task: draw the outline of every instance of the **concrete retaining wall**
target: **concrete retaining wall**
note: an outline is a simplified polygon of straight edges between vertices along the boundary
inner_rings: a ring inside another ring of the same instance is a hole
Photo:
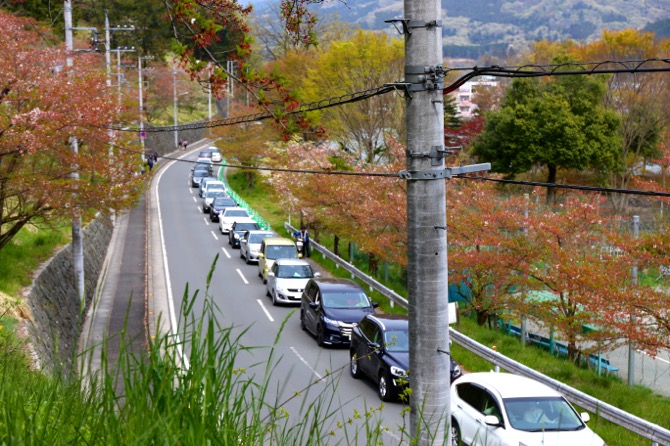
[[[152,127],[145,124],[145,128],[150,129],[164,129],[164,131],[154,132],[148,130],[145,139],[145,144],[146,150],[155,150],[161,156],[174,152],[176,150],[174,132],[171,127]],[[190,143],[200,140],[206,137],[207,128],[198,128],[196,129],[179,130],[178,134],[178,138],[187,140]],[[193,124],[197,123],[189,123]]]
[[[66,246],[51,259],[47,265],[42,268],[35,279],[27,297],[32,313],[33,320],[27,324],[31,338],[33,350],[42,369],[50,371],[61,371],[67,375],[75,370],[77,347],[85,316],[95,294],[98,280],[102,270],[108,247],[113,233],[113,224],[111,216],[102,214],[84,228],[84,259],[86,296],[85,303],[81,303],[74,286],[74,272],[71,245]]]

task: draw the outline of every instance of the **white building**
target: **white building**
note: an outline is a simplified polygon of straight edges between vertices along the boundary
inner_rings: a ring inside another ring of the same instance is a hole
[[[482,86],[495,87],[499,84],[490,76],[484,76],[479,80],[469,81],[464,84],[457,90],[449,94],[455,98],[458,116],[463,119],[468,119],[474,116],[477,106],[473,101],[473,98],[476,93],[478,88]]]

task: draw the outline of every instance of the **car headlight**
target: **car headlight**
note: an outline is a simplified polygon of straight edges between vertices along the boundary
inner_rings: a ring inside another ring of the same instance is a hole
[[[323,316],[323,321],[327,324],[331,325],[335,327],[339,327],[339,321],[331,319],[325,316]]]
[[[238,239],[240,238],[239,234],[236,233],[233,235],[234,239]]]
[[[460,366],[457,364],[454,368],[453,375],[458,376],[460,376],[462,372]]]
[[[406,371],[400,368],[395,366],[391,366],[390,369],[391,374],[395,376],[402,377],[406,376]]]

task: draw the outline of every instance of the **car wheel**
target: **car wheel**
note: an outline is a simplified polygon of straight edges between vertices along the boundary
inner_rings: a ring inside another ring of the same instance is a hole
[[[316,335],[317,343],[320,347],[323,347],[325,343],[325,335],[323,331],[322,325],[318,325],[317,328],[316,332],[317,331]]]
[[[240,253],[238,254],[240,254],[240,258],[244,259],[244,256],[242,251],[240,249]]]
[[[301,328],[303,331],[307,331],[307,329],[304,318],[304,311],[301,310],[300,315],[300,324]]]
[[[394,400],[392,382],[387,372],[383,371],[379,374],[378,387],[378,392],[379,396],[382,401],[387,402]]]
[[[277,292],[273,289],[271,293],[272,302],[274,306],[277,306],[279,303],[277,299],[276,293]]]
[[[244,257],[245,261],[246,264],[250,264],[249,256],[247,255]]]
[[[453,446],[460,446],[463,444],[460,435],[460,429],[457,422],[452,418],[451,426],[450,428],[451,440],[450,445]]]
[[[360,378],[362,375],[359,366],[357,356],[355,352],[356,351],[351,350],[350,353],[350,372],[352,377],[356,379]]]
[[[269,289],[266,286],[266,295],[267,297],[271,297],[271,293]]]

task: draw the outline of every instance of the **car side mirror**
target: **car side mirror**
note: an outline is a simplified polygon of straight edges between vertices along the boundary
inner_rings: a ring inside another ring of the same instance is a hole
[[[382,350],[380,344],[374,342],[370,342],[368,345],[371,350],[378,350],[380,353]]]
[[[313,309],[314,309],[318,308],[319,304],[315,302],[309,302],[309,307]]]
[[[581,418],[584,423],[588,423],[590,420],[590,416],[587,412],[583,412],[579,414]]]
[[[240,239],[240,243],[242,243],[246,244],[247,242],[247,240],[245,239]]]
[[[259,253],[258,256],[260,258],[264,258],[265,257],[263,253]]]
[[[270,271],[269,273],[268,271],[268,277],[275,277],[275,276],[274,272]]]
[[[372,307],[375,308],[379,307],[379,303],[377,302],[372,302]]]
[[[319,272],[315,272],[313,277],[316,278],[317,278],[321,277],[321,273]]]
[[[499,420],[497,416],[493,415],[486,415],[483,420],[486,425],[493,426],[501,426],[500,420]]]

